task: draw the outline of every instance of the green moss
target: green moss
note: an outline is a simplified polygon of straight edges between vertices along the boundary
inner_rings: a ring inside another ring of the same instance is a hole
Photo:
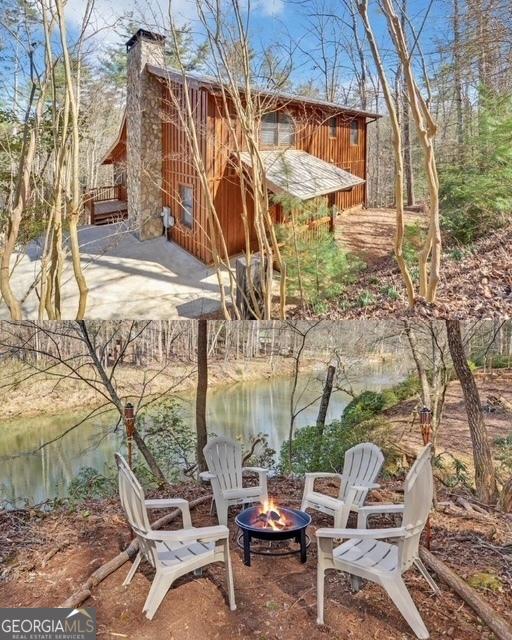
[[[479,572],[472,575],[468,580],[468,584],[475,589],[482,591],[489,591],[496,593],[503,591],[503,582],[497,575],[487,572]]]

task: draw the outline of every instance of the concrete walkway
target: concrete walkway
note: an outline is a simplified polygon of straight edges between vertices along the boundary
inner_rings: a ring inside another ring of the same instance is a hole
[[[178,246],[162,237],[152,240],[141,242],[132,234],[125,222],[102,226],[88,226],[81,228],[79,234],[83,267],[89,289],[86,319],[135,319],[139,318],[158,319],[195,318],[214,312],[220,308],[220,296],[217,277],[214,269],[203,264]],[[16,263],[11,282],[18,299],[24,297],[39,273],[41,248],[37,243],[32,243],[25,253],[14,256],[13,265]],[[71,262],[68,257],[65,264],[62,292],[63,296],[62,319],[74,319],[78,302],[77,287],[73,275]],[[33,290],[23,304],[24,319],[37,319],[38,302],[36,294]],[[0,319],[10,318],[4,302],[0,300]],[[223,281],[227,284],[229,274],[223,273]]]

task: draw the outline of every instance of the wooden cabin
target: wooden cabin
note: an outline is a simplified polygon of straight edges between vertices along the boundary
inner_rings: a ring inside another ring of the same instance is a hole
[[[189,144],[177,107],[184,102],[183,78],[180,72],[164,66],[163,37],[141,30],[127,43],[128,57],[127,109],[118,138],[102,163],[112,164],[115,183],[127,188],[128,216],[138,230],[141,239],[165,233],[169,239],[208,264],[212,257],[208,238],[206,196],[191,156]],[[266,185],[271,201],[274,194],[285,194],[304,201],[321,198],[339,212],[366,204],[367,150],[367,125],[380,116],[320,100],[279,93],[258,92],[256,97],[264,106],[259,125],[260,151],[265,170]],[[250,167],[250,156],[239,144],[242,138],[234,110],[224,99],[221,85],[214,79],[192,73],[187,75],[190,101],[195,115],[201,153],[216,211],[230,256],[245,250],[241,183],[237,169],[241,162]],[[279,204],[272,204],[272,214],[277,223],[283,219]],[[252,204],[250,189],[244,188],[250,220]]]

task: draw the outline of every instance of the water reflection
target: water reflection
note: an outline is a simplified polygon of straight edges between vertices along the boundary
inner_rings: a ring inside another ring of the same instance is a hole
[[[27,497],[32,503],[42,501],[48,497],[65,496],[68,484],[82,467],[89,466],[101,471],[113,463],[113,455],[120,444],[122,433],[115,429],[116,413],[111,412],[82,425],[33,455],[0,461],[0,491],[3,498]],[[247,439],[261,432],[269,434],[269,445],[277,451],[288,437],[290,413],[291,378],[275,377],[271,379],[237,383],[209,391],[207,408],[209,432]],[[0,458],[38,449],[42,443],[58,436],[81,418],[80,414],[61,415],[19,419],[0,424]],[[316,422],[324,371],[300,376],[297,395],[299,408],[307,407],[296,416],[296,428]],[[352,376],[351,385],[356,392],[365,389],[379,390],[391,386],[405,377],[407,373],[387,364],[373,367]],[[351,397],[342,391],[335,391],[332,396],[327,417],[328,421],[340,416]],[[182,397],[183,415],[193,427],[193,394]]]

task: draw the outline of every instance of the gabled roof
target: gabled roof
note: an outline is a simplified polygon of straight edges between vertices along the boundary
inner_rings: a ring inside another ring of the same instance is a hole
[[[112,164],[115,156],[118,150],[123,151],[122,147],[126,148],[126,143],[123,137],[126,138],[126,108],[125,108],[122,120],[120,126],[117,138],[108,151],[102,159],[100,163],[102,165]]]
[[[260,154],[263,164],[267,186],[273,193],[280,193],[284,192],[303,201],[338,191],[349,190],[356,186],[364,184],[365,180],[303,151],[290,149],[284,150],[261,151]],[[251,166],[251,155],[247,152],[240,152],[240,158],[244,164]]]
[[[312,97],[306,96],[302,96],[286,92],[254,89],[254,91],[259,95],[271,97],[283,102],[291,102],[309,104],[314,105],[341,113],[342,112],[354,115],[363,116],[373,119],[377,119],[382,117],[380,114],[362,110]],[[227,88],[228,85],[213,77],[187,72],[186,75],[187,81],[195,87],[204,87],[210,89],[218,88],[223,86]],[[179,70],[168,67],[163,67],[147,64],[146,68],[149,73],[157,77],[165,79],[179,82],[183,80],[183,73]],[[240,86],[240,91],[243,92],[244,88]]]

